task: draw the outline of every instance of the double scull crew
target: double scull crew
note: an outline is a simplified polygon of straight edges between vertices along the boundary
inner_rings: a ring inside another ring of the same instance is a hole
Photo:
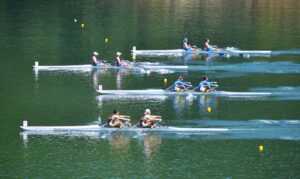
[[[111,65],[107,63],[103,63],[102,60],[101,60],[97,58],[99,54],[98,52],[93,52],[92,57],[91,65],[96,67],[99,66],[104,66]],[[124,67],[130,65],[127,63],[125,63],[127,62],[121,59],[121,54],[123,53],[119,52],[116,52],[116,59],[114,64],[112,65],[119,67]]]
[[[131,122],[130,116],[122,115],[121,116],[118,110],[113,110],[113,114],[108,117],[107,126],[110,127],[124,128],[125,125],[129,127],[131,126],[130,120]],[[146,109],[143,116],[142,116],[138,125],[142,128],[154,128],[158,127],[158,122],[161,122],[162,120],[161,116],[153,115],[151,115],[151,111],[150,109]]]
[[[218,85],[217,82],[210,82],[208,81],[208,77],[204,76],[206,77],[203,77],[203,81],[200,82],[198,86],[194,90],[198,92],[208,92],[215,91],[215,88],[219,86]],[[177,92],[180,92],[185,91],[192,87],[192,86],[191,82],[183,82],[183,77],[181,76],[177,79],[178,80],[174,82],[173,86],[173,90]]]

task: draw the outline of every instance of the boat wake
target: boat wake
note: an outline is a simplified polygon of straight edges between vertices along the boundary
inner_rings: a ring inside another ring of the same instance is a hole
[[[300,64],[298,63],[283,61],[280,61],[276,62],[248,62],[231,64],[227,65],[227,64],[207,66],[208,65],[194,65],[188,66],[188,69],[174,69],[174,71],[195,71],[199,70],[204,71],[220,71],[233,72],[242,74],[247,73],[259,73],[280,74],[289,74],[293,73],[297,74],[300,73]]]
[[[300,86],[280,86],[278,87],[272,88],[268,87],[252,88],[251,87],[250,91],[257,92],[271,92],[274,97],[269,99],[279,100],[277,99],[284,100],[300,100]]]
[[[300,120],[297,119],[293,120],[278,120],[260,119],[256,119],[244,121],[226,120],[202,120],[176,120],[175,123],[194,125],[204,127],[209,127],[211,126],[228,128],[228,133],[225,135],[219,135],[214,138],[221,139],[269,139],[292,140],[300,140]]]
[[[276,56],[285,55],[300,55],[300,49],[292,49],[288,50],[282,50],[272,51],[272,55]]]

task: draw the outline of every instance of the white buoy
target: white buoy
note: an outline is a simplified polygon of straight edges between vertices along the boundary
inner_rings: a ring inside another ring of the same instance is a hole
[[[103,89],[102,85],[99,85],[99,91],[102,91]]]
[[[23,121],[23,127],[27,127],[28,123],[28,121]]]

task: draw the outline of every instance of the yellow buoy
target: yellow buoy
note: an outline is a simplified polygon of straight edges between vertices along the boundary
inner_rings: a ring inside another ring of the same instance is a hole
[[[164,78],[163,82],[166,84],[167,82],[167,78]]]
[[[212,111],[211,107],[208,107],[207,110],[207,112],[211,112]]]
[[[106,38],[105,39],[105,43],[108,43],[108,40],[110,39]]]
[[[263,152],[264,148],[263,145],[260,145],[258,148],[259,152]]]
[[[81,23],[81,28],[83,29],[85,27],[84,23]]]

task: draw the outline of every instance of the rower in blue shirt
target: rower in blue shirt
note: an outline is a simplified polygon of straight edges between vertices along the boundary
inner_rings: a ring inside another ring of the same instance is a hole
[[[209,92],[214,91],[217,86],[218,88],[218,86],[217,82],[210,82],[208,81],[208,77],[204,76],[206,77],[203,77],[203,81],[200,82],[198,86],[197,91],[202,92]]]
[[[209,38],[205,39],[204,43],[204,47],[203,50],[206,51],[210,51],[214,50],[213,45],[212,47],[209,43],[209,39],[207,39]]]
[[[180,76],[177,81],[175,81],[173,85],[173,89],[177,92],[183,91],[187,89],[188,87],[192,86],[190,82],[183,82],[183,78],[184,77]]]
[[[192,49],[191,45],[188,44],[188,38],[184,38],[183,41],[183,49],[186,51],[191,51]]]
[[[213,45],[210,45],[209,42],[210,40],[207,38],[206,40],[205,38],[203,50],[206,51],[211,52],[220,51],[220,50],[217,46]]]

